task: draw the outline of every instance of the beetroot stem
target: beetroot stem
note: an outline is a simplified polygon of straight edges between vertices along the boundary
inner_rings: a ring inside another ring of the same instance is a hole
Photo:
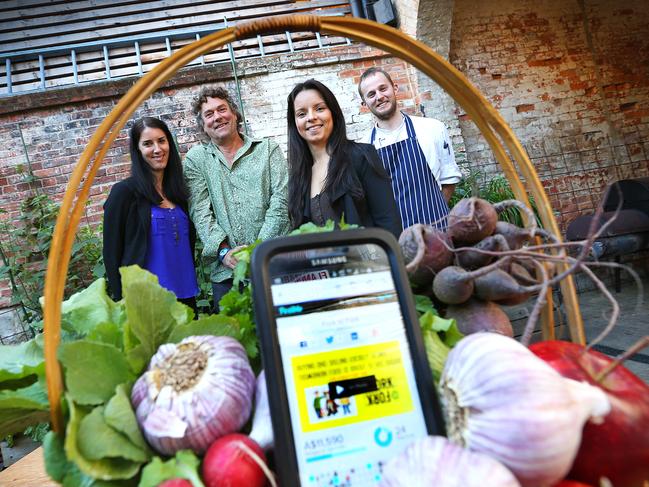
[[[537,230],[537,224],[536,217],[532,211],[528,206],[521,202],[515,199],[511,199],[507,200],[504,200],[493,205],[494,208],[498,214],[512,207],[516,207],[517,208],[526,214],[527,220],[527,224],[525,227],[533,232]]]
[[[408,272],[412,272],[416,270],[424,256],[426,247],[423,236],[424,229],[424,225],[416,225],[412,232],[411,232],[414,236],[417,246],[417,250],[416,254],[412,260],[406,265],[406,269]]]
[[[649,346],[649,335],[647,335],[642,338],[626,351],[622,354],[617,357],[610,363],[595,377],[595,382],[600,383],[616,368],[626,360],[638,352],[645,347]]]
[[[542,277],[541,289],[526,323],[523,334],[521,338],[521,343],[526,346],[528,346],[533,332],[536,326],[537,321],[542,309],[546,302],[547,293],[549,288],[549,281],[547,272],[544,265],[535,260],[531,260],[537,268]]]

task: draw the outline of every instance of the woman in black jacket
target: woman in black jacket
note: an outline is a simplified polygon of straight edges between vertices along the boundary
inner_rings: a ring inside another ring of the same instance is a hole
[[[356,143],[347,139],[344,115],[333,93],[321,82],[312,79],[296,85],[288,97],[288,112],[289,213],[294,227],[310,221],[323,226],[329,218],[337,222],[344,218],[345,222],[367,227],[381,227],[391,232],[398,238],[402,230],[400,217],[392,192],[389,177],[383,168],[377,152],[372,145]]]
[[[113,186],[104,207],[103,253],[109,292],[114,300],[122,299],[122,291],[119,267],[135,264],[157,275],[161,285],[175,293],[179,300],[196,310],[196,296],[199,292],[193,258],[195,239],[195,230],[188,217],[188,192],[183,178],[180,156],[167,126],[163,121],[150,117],[144,117],[134,122],[130,134],[131,176]]]

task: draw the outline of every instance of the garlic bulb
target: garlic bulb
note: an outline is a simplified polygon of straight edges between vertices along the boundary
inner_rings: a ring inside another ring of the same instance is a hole
[[[274,440],[268,395],[266,385],[265,372],[262,370],[257,379],[255,391],[255,407],[252,424],[252,428],[249,437],[254,440],[265,451],[273,448]]]
[[[604,392],[593,386],[564,378],[520,343],[503,335],[490,333],[478,333],[463,338],[449,354],[440,382],[439,389],[447,420],[447,432],[450,439],[472,450],[486,454],[501,462],[514,473],[523,486],[536,487],[550,485],[564,477],[569,470],[579,447],[584,423],[592,418],[597,419],[609,412],[610,404]]]
[[[160,453],[173,456],[178,450],[190,449],[199,454],[204,452],[214,440],[226,434],[238,431],[246,422],[250,416],[255,379],[244,349],[239,342],[230,337],[214,336],[191,336],[176,344],[163,344],[152,358],[148,369],[136,382],[132,390],[131,397],[138,422],[149,444]]]
[[[446,438],[437,436],[429,436],[413,443],[400,455],[390,460],[384,467],[381,487],[490,487],[520,487],[519,483],[511,472],[497,461],[485,455],[470,451],[450,442]]]

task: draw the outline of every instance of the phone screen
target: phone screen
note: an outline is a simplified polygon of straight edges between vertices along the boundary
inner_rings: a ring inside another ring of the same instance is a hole
[[[384,463],[401,452],[414,440],[428,435],[415,378],[414,368],[404,322],[386,250],[375,244],[358,244],[280,253],[271,257],[269,265],[273,306],[301,486],[358,486],[379,483]]]

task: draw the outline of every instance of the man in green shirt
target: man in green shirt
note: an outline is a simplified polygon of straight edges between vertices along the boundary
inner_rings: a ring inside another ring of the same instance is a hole
[[[190,215],[203,245],[203,256],[213,263],[211,273],[215,312],[221,297],[232,288],[232,270],[238,261],[233,254],[242,247],[252,243],[259,239],[263,240],[285,234],[289,229],[287,202],[288,166],[279,145],[268,139],[253,139],[239,132],[242,117],[231,95],[222,87],[208,87],[202,89],[191,106],[205,142],[191,148],[184,158],[184,173],[190,193],[189,207]]]

